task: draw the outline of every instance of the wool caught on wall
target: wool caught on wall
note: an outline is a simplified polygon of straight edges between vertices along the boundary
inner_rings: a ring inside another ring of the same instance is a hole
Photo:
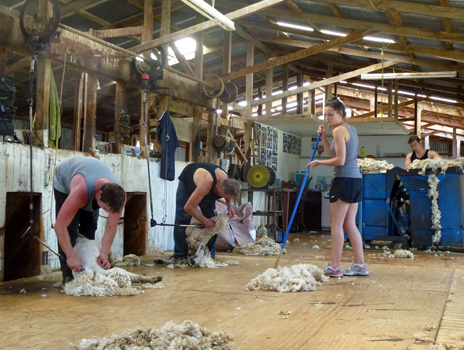
[[[276,291],[281,293],[307,291],[315,291],[317,285],[321,285],[321,282],[325,282],[330,279],[324,275],[323,270],[319,269],[317,266],[309,264],[299,264],[288,267],[277,267],[277,269],[271,268],[267,269],[264,273],[253,279],[245,286],[245,291],[261,290]]]
[[[140,256],[139,258],[138,256],[133,254],[130,254],[116,260],[114,265],[120,267],[125,267],[140,266],[141,264]]]
[[[428,177],[429,191],[427,196],[431,199],[432,223],[432,228],[436,230],[432,238],[433,243],[437,245],[441,242],[441,212],[439,208],[438,201],[439,194],[438,187],[439,180],[436,174],[430,174]]]
[[[187,350],[239,350],[238,346],[234,343],[234,336],[230,333],[226,331],[212,331],[206,328],[202,328],[191,321],[185,321],[181,324],[177,326],[174,322],[170,321],[161,327],[156,329],[146,329],[128,330],[118,335],[114,335],[110,338],[101,338],[83,339],[79,345],[70,344],[70,350],[156,350],[178,350],[182,349]]]
[[[390,170],[394,168],[394,165],[387,162],[388,161],[382,160],[383,161],[372,159],[374,158],[366,158],[362,159],[358,159],[357,161],[358,167],[363,169],[364,170],[370,170],[368,171],[377,170]]]
[[[246,255],[263,256],[275,255],[275,256],[279,254],[281,246],[273,240],[266,236],[264,236],[257,241],[253,243],[248,243],[238,247],[234,248],[233,252]],[[287,253],[286,249],[283,249],[282,254],[286,254]]]

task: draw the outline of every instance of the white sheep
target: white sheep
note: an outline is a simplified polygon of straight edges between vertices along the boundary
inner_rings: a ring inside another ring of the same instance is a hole
[[[142,293],[141,288],[163,288],[162,284],[154,285],[162,280],[162,277],[150,277],[132,273],[120,268],[112,268],[106,271],[97,263],[97,259],[100,255],[101,247],[100,243],[94,240],[89,240],[83,236],[79,236],[74,249],[77,256],[85,268],[82,272],[73,272],[74,280],[69,282],[64,286],[64,290],[67,295],[82,296],[86,295],[93,296],[136,295]],[[132,283],[150,283],[150,285],[144,285],[133,288]]]

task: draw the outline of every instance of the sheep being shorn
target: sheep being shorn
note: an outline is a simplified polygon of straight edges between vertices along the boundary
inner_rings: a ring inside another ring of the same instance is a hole
[[[321,282],[325,282],[330,279],[324,275],[323,270],[319,269],[317,266],[309,264],[299,264],[288,267],[283,267],[279,266],[277,269],[271,268],[267,269],[264,273],[253,279],[245,286],[245,291],[261,290],[276,291],[281,293],[307,291],[315,291],[317,285],[321,285]]]
[[[128,330],[118,335],[114,335],[110,338],[101,338],[83,339],[79,345],[70,344],[70,350],[108,350],[112,349],[117,350],[175,350],[179,349],[212,350],[240,350],[234,342],[234,336],[226,331],[212,331],[206,328],[202,328],[191,321],[184,321],[180,326],[171,321],[159,328],[155,329],[146,329]]]
[[[281,247],[280,245],[270,238],[265,236],[261,238],[257,241],[253,243],[248,243],[238,247],[234,248],[233,252],[246,255],[263,256],[275,255],[275,256],[279,254]],[[286,249],[283,249],[282,254],[286,254],[287,253]]]
[[[178,268],[201,267],[215,268],[221,266],[228,266],[229,264],[215,262],[211,257],[207,244],[212,237],[229,225],[227,215],[220,215],[210,218],[215,222],[215,226],[209,229],[204,228],[192,227],[186,228],[187,243],[188,247],[187,259],[171,259],[169,260],[155,259],[155,263],[160,264],[166,264],[168,268]]]
[[[64,290],[67,295],[82,296],[106,296],[129,295],[136,295],[145,292],[141,289],[150,288],[161,288],[165,287],[160,283],[163,277],[150,277],[131,273],[123,269],[117,268],[106,270],[99,266],[96,260],[99,257],[101,249],[100,243],[94,240],[90,240],[80,235],[76,244],[74,250],[85,269],[78,273],[73,272],[74,280],[70,281],[64,286]],[[143,284],[136,287],[131,283],[140,283]]]

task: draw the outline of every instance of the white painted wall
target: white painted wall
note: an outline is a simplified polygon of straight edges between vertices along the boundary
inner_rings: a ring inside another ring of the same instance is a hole
[[[25,145],[5,143],[0,143],[0,204],[0,228],[5,228],[6,198],[6,192],[29,192],[30,187],[29,174],[29,146]],[[33,148],[33,191],[42,193],[42,207],[44,234],[45,242],[57,250],[57,241],[55,233],[51,226],[50,210],[55,223],[55,202],[51,203],[52,184],[51,180],[45,185],[45,172],[48,167],[48,174],[53,174],[55,167],[55,151],[48,149]],[[99,159],[110,167],[127,192],[148,192],[148,180],[146,159],[114,154],[102,154]],[[176,162],[176,178],[173,182],[163,180],[159,178],[160,163],[152,159],[150,165],[152,183],[154,210],[155,219],[159,222],[173,223],[175,215],[175,196],[178,181],[177,176],[188,163],[182,162]],[[158,251],[172,250],[174,247],[173,228],[157,226],[149,229],[148,236],[147,255]],[[111,250],[115,256],[123,254],[123,224],[120,224]],[[96,240],[101,240],[104,232],[106,212],[101,211],[96,236]],[[87,154],[62,150],[58,150],[56,157],[56,163],[70,156]],[[59,260],[51,255],[49,267],[55,268],[59,266]],[[3,237],[0,237],[0,278],[2,275],[2,244]],[[151,219],[149,198],[147,194],[147,211],[148,219]]]
[[[283,131],[278,130],[279,139],[278,146],[278,160],[276,177],[281,180],[286,181],[290,181],[295,179],[295,173],[300,170],[300,156],[287,153],[283,153]]]

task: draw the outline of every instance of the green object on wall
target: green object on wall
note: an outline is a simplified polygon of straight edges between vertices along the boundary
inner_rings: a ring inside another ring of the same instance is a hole
[[[49,147],[53,148],[57,147],[57,144],[61,135],[61,109],[59,97],[57,88],[53,73],[50,73],[50,96],[49,119]]]

